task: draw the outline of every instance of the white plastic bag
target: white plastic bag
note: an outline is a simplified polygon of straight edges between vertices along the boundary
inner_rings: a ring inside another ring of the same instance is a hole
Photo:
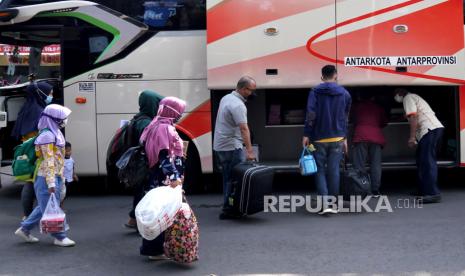
[[[175,189],[169,186],[163,186],[150,190],[136,206],[135,212],[138,230],[142,237],[148,240],[153,240],[170,226],[171,226],[177,213],[181,209],[182,203],[182,187],[178,185]]]
[[[50,233],[58,233],[63,232],[67,230],[65,219],[65,214],[59,206],[59,204],[54,193],[52,193],[49,199],[45,210],[40,221],[40,229],[41,233],[45,234]]]

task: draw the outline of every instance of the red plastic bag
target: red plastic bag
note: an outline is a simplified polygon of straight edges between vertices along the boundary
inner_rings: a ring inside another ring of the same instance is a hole
[[[59,206],[59,204],[56,198],[54,193],[52,193],[49,199],[45,210],[40,221],[40,229],[41,233],[45,234],[54,233],[58,233],[66,231],[65,213],[63,211]]]

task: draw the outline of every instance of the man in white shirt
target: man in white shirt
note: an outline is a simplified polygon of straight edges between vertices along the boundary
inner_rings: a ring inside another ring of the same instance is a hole
[[[410,137],[408,141],[409,147],[413,148],[417,147],[416,152],[416,160],[418,172],[418,180],[420,185],[421,199],[424,203],[437,203],[441,201],[440,191],[437,184],[438,173],[437,160],[437,151],[440,145],[441,140],[444,131],[444,127],[436,117],[434,112],[426,101],[416,94],[411,93],[404,89],[400,88],[395,90],[395,100],[400,103],[403,103],[404,110],[409,121],[410,127]]]

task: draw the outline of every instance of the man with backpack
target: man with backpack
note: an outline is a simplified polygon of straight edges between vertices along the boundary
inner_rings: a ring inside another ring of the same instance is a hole
[[[118,177],[118,168],[116,167],[116,163],[125,152],[131,147],[138,146],[140,137],[145,128],[149,125],[158,112],[159,103],[163,97],[151,90],[143,90],[139,96],[139,112],[125,125],[118,130],[110,142],[107,154],[107,180],[109,184],[116,185],[120,184]],[[129,214],[129,220],[125,225],[126,227],[134,229],[136,228],[136,221],[134,211],[137,204],[143,196],[143,192],[140,183],[135,183],[134,190],[133,207]]]

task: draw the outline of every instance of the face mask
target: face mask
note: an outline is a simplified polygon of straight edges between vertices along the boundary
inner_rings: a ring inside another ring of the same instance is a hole
[[[255,99],[257,96],[255,92],[253,93],[247,97],[247,101],[251,101]]]
[[[67,125],[68,119],[64,119],[59,125],[60,128],[63,128]]]
[[[46,97],[45,102],[47,105],[52,103],[53,99],[53,96],[50,96],[50,95]]]
[[[53,99],[53,96],[45,94],[44,92],[37,87],[36,88],[38,92],[39,92],[47,98],[44,100],[46,104],[47,105],[51,103],[52,103]]]
[[[399,95],[401,94],[396,94],[394,98],[396,102],[400,103],[404,102],[403,101],[404,96]]]

